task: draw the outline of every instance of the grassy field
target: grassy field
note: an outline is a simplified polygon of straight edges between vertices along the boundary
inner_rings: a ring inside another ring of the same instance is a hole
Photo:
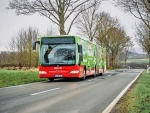
[[[150,74],[147,74],[145,70],[139,79],[136,84],[134,84],[127,94],[122,98],[115,108],[112,113],[118,112],[119,113],[150,113]]]
[[[149,59],[127,59],[126,63],[130,63],[134,62],[139,64],[144,63],[148,63],[149,61]],[[124,61],[121,61],[121,63],[124,63]]]
[[[42,81],[47,79],[40,79],[38,76],[38,71],[31,71],[15,70],[8,70],[0,69],[0,88],[5,87],[18,85],[30,83]]]
[[[149,59],[128,59],[127,62],[128,63],[134,62],[139,63],[148,63],[149,61]]]

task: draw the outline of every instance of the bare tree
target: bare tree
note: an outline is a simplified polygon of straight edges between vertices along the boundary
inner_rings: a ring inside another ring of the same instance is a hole
[[[133,43],[131,41],[127,41],[129,42],[127,43],[125,48],[123,48],[124,60],[124,64],[126,67],[126,62],[129,57],[129,53],[130,53],[133,46]]]
[[[142,20],[146,26],[150,28],[150,26],[146,23],[150,22],[147,18],[147,17],[150,18],[150,1],[148,0],[115,0],[116,5],[117,5],[121,7],[122,7],[125,12],[129,12],[137,18]]]
[[[136,40],[140,47],[148,54],[149,58],[149,66],[150,64],[150,28],[147,27],[144,23],[140,23],[139,26],[136,27],[136,33],[137,35]]]
[[[23,67],[21,66],[29,67],[33,66],[34,64],[34,66],[38,64],[38,54],[37,50],[36,52],[32,50],[32,42],[36,40],[37,40],[38,32],[38,31],[35,27],[34,29],[29,27],[27,30],[21,29],[18,33],[18,34],[12,37],[10,41],[8,46],[11,50],[12,47],[11,53],[11,55],[12,59],[11,57],[12,60],[13,56],[14,55],[16,58],[13,59],[16,64],[17,61],[17,65],[18,63],[20,69]],[[13,48],[14,46],[15,48],[14,50]],[[15,53],[13,54],[12,53]],[[17,60],[14,60],[15,59]]]
[[[49,19],[54,23],[59,26],[59,31],[61,35],[68,34],[69,34],[70,30],[76,19],[79,15],[79,14],[88,9],[92,7],[98,3],[100,1],[98,0],[11,0],[9,3],[9,7],[6,8],[9,9],[16,9],[16,14],[21,15],[21,14],[26,15],[30,15],[36,13],[38,13],[43,16]],[[66,24],[69,26],[67,30],[66,30],[65,26]]]
[[[109,44],[111,38],[110,37],[109,35],[108,37],[108,31],[109,29],[114,27],[118,27],[119,22],[118,21],[117,19],[111,17],[108,13],[103,12],[98,15],[99,20],[97,24],[98,27],[96,35],[96,42],[103,47],[107,48],[106,49],[107,55],[107,67],[110,68],[110,48],[109,50],[110,46],[110,42]]]
[[[117,63],[119,56],[118,58],[120,51],[122,51],[126,46],[127,48],[127,45],[130,41],[130,37],[127,37],[123,28],[119,28],[119,27],[117,28],[110,28],[108,31],[109,45],[110,54],[112,63],[112,68],[117,67]]]
[[[139,25],[140,26],[136,28],[137,30],[137,41],[139,45],[140,46],[141,46],[144,51],[148,54],[149,58],[149,65],[150,63],[150,0],[115,0],[116,4],[117,5],[121,6],[125,12],[129,12],[137,18],[141,20],[143,23]]]
[[[130,41],[131,43],[131,38],[127,36],[126,35],[124,28],[121,26],[117,18],[112,18],[108,13],[102,12],[101,14],[100,12],[98,26],[97,37],[96,42],[102,46],[106,48],[107,54],[107,64],[108,68],[113,67],[111,68],[118,67],[118,65],[119,57],[122,51],[126,46],[127,48],[127,45]]]
[[[97,25],[98,23],[97,27],[98,25],[97,35],[96,33],[97,37],[96,39],[97,43],[98,43],[104,47],[109,48],[109,46],[107,42],[108,42],[108,34],[107,33],[110,28],[114,27],[118,27],[120,25],[118,19],[114,18],[113,18],[108,14],[110,13],[107,13],[103,12],[99,14],[98,17],[99,19]]]
[[[56,31],[56,29],[51,27],[52,28],[48,28],[46,32],[45,36],[52,36],[53,34],[53,36],[58,34]]]
[[[97,24],[99,20],[97,19],[99,19],[96,14],[96,12],[98,8],[99,4],[96,4],[95,6],[89,9],[84,12],[82,12],[78,19],[77,25],[76,26],[78,30],[78,34],[89,39],[91,41],[93,41],[94,37],[95,39],[97,28],[98,28],[98,24]]]
[[[33,54],[32,46],[32,42],[36,40],[38,35],[38,30],[37,29],[33,29],[29,27],[26,32],[25,34],[28,35],[24,38],[26,38],[26,52],[27,56],[26,54],[27,58],[27,63],[29,64],[27,64],[29,68],[31,67],[34,62],[38,62],[35,60],[34,59],[32,56]],[[36,60],[36,57],[35,58]]]
[[[10,62],[12,65],[12,66],[16,67],[17,63],[16,54],[16,41],[14,37],[10,38],[10,39],[8,43],[8,46],[7,47],[10,52],[10,58],[11,56],[10,61]]]

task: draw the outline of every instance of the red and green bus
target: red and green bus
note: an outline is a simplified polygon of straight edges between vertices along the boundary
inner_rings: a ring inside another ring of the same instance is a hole
[[[35,51],[36,47],[36,43],[40,44],[39,45],[39,77],[42,78],[47,78],[51,81],[52,81],[56,78],[79,78],[83,80],[88,76],[94,76],[94,77],[99,74],[103,74],[106,70],[106,49],[101,47],[101,46],[94,44],[91,42],[85,40],[77,36],[72,36],[65,35],[61,36],[48,36],[40,37],[39,40],[34,42],[33,44],[33,48]],[[75,56],[74,59],[70,59],[72,54],[73,52]]]

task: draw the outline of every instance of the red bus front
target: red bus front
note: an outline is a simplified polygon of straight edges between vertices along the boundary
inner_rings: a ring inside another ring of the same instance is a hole
[[[80,78],[83,76],[83,72],[84,68],[83,67],[78,65],[79,60],[78,59],[78,51],[77,46],[75,42],[75,38],[72,36],[73,37],[69,37],[65,36],[67,37],[43,37],[41,38],[40,51],[40,59],[39,74],[40,78],[47,78],[51,80],[52,80],[55,78]]]
[[[39,74],[40,78],[50,78],[48,79],[52,80],[56,78],[81,78],[83,76],[84,68],[84,67],[76,65],[66,66],[62,66],[56,65],[58,66],[40,66],[39,69]]]

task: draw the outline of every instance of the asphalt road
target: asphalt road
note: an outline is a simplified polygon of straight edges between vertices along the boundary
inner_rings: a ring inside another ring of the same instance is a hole
[[[102,113],[107,107],[119,94],[142,70],[138,69],[130,70],[132,69],[123,69],[121,70],[109,71],[104,74],[102,75],[104,76],[98,76],[95,78],[91,77],[87,77],[85,81],[81,81],[74,79],[58,79],[53,82],[46,81],[30,84],[11,87],[5,88],[1,88],[0,91],[0,113]]]

